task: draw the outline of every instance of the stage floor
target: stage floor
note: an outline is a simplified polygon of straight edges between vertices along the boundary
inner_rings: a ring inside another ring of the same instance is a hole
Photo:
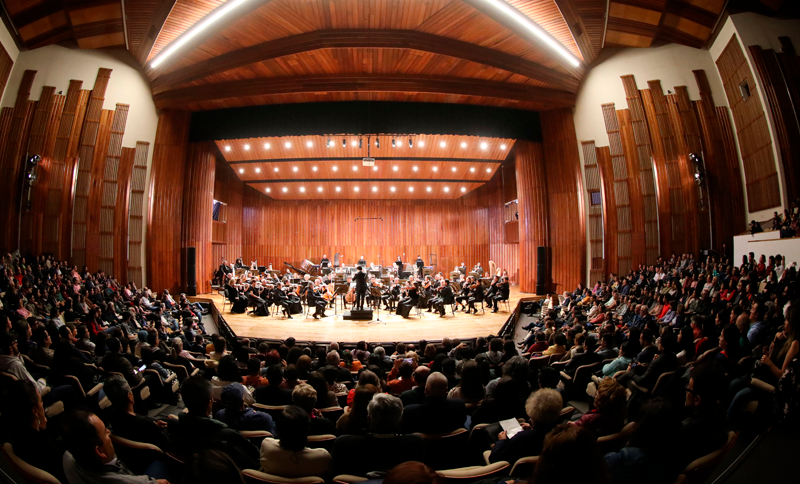
[[[343,320],[340,307],[335,315],[331,308],[326,309],[327,317],[317,320],[312,317],[304,318],[304,314],[297,314],[290,320],[283,317],[277,318],[273,315],[266,317],[260,317],[243,314],[231,314],[228,306],[223,314],[225,320],[237,336],[284,340],[291,336],[300,341],[329,342],[356,342],[362,340],[370,342],[392,342],[425,340],[440,340],[445,337],[455,338],[473,338],[497,333],[503,326],[510,314],[503,303],[501,310],[494,314],[489,311],[472,315],[457,311],[454,316],[449,311],[443,319],[436,312],[423,312],[421,318],[417,318],[413,311],[409,319],[381,310],[380,315],[381,322]],[[542,299],[531,294],[524,294],[519,291],[518,286],[511,286],[509,302],[512,312],[522,297]],[[199,295],[195,300],[210,299],[220,311],[223,306],[223,296],[215,294]],[[379,317],[377,311],[373,315]]]

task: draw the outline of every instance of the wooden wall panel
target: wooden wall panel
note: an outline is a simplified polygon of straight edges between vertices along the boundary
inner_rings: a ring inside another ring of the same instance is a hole
[[[128,114],[129,106],[124,104],[117,104],[107,141],[103,166],[101,198],[99,211],[92,206],[90,219],[99,215],[98,234],[91,231],[87,234],[87,247],[92,251],[99,248],[99,269],[120,279],[127,275],[127,270],[120,272],[115,272],[116,247],[115,238],[120,237],[126,237],[126,233],[119,232],[119,223],[116,219],[119,194],[127,194],[127,190],[119,190],[120,186],[125,186],[129,183],[128,179],[122,177],[121,167],[122,149],[122,141]],[[92,257],[86,258],[91,261]]]
[[[130,202],[130,196],[134,166],[136,159],[136,148],[121,148],[117,176],[113,226],[113,274],[122,283],[128,283],[128,258],[129,238],[128,234]]]
[[[245,185],[236,175],[231,167],[221,160],[217,160],[215,172],[214,199],[225,203],[227,209],[225,223],[216,222],[212,225],[212,269],[216,269],[223,258],[233,262],[238,254],[242,254],[242,198]],[[215,228],[220,235],[216,239],[213,235]],[[224,224],[224,228],[218,227]]]
[[[10,56],[4,47],[0,44],[0,96],[1,98],[7,85],[8,80],[14,63]]]
[[[585,283],[586,256],[585,207],[583,201],[583,184],[577,138],[571,109],[558,109],[541,113],[543,139],[548,141],[542,145],[547,179],[547,195],[549,199],[549,243],[551,254],[551,287],[547,290],[561,293],[566,290],[573,291],[578,283]]]
[[[611,233],[606,242],[616,246],[613,235],[614,231],[606,227],[606,221],[610,219],[607,214],[613,210],[609,207],[614,207],[613,189],[609,190],[613,185],[604,183],[601,174],[601,170],[598,165],[598,159],[602,156],[610,164],[610,156],[607,149],[598,149],[593,141],[585,141],[581,143],[584,156],[584,183],[587,194],[588,210],[588,221],[590,270],[589,283],[605,279],[607,271],[616,271],[616,262],[615,251],[609,249],[609,255],[615,256],[606,258],[604,240],[606,232]],[[593,192],[600,194],[601,204],[593,204],[592,197]]]
[[[734,35],[719,57],[716,62],[734,120],[744,171],[748,210],[753,212],[770,209],[781,205],[780,186],[769,128],[765,113],[752,72],[748,64],[737,36]],[[740,87],[745,81],[749,87],[751,95],[745,100],[740,91]]]
[[[493,178],[486,184],[477,190],[475,196],[480,200],[484,200],[488,208],[489,260],[494,261],[498,268],[508,271],[512,283],[516,284],[519,280],[519,264],[518,260],[519,246],[519,225],[517,221],[505,223],[503,211],[506,202],[517,199],[515,170],[513,164],[506,164],[497,170]]]
[[[0,193],[0,213],[2,213],[2,219],[7,221],[5,230],[0,233],[0,250],[9,251],[17,249],[19,195],[23,164],[27,143],[25,143],[24,134],[26,127],[30,122],[28,101],[32,84],[36,75],[36,71],[26,70],[23,75],[18,91],[14,107],[11,111],[9,127],[2,140],[2,152],[0,152],[0,179],[6,183],[6,189]]]
[[[143,245],[145,229],[145,210],[147,183],[147,160],[150,143],[138,141],[136,145],[133,164],[128,198],[129,200],[127,216],[128,220],[127,265],[127,281],[135,283],[139,288],[144,284],[143,275],[144,260]]]
[[[156,290],[168,289],[174,293],[179,293],[181,286],[181,223],[186,154],[191,113],[179,110],[165,109],[160,112],[154,147],[149,186],[149,202],[147,224],[147,285]]]
[[[196,277],[198,294],[205,294],[211,292],[212,258],[212,212],[215,178],[216,148],[213,143],[193,143],[189,145],[186,161],[186,178],[184,183],[182,227],[182,253],[189,247],[196,247]],[[186,272],[186,267],[182,267],[182,288],[187,289],[188,279]]]
[[[515,158],[516,174],[520,216],[519,220],[520,234],[519,251],[520,291],[531,293],[536,291],[536,278],[537,246],[548,246],[549,240],[548,209],[548,201],[542,144],[522,141],[516,143],[514,154]],[[570,215],[571,221],[575,214]]]

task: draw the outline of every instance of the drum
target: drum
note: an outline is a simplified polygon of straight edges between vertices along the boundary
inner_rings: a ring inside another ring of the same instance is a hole
[[[318,276],[319,266],[314,264],[310,260],[306,259],[301,263],[301,269],[305,272],[312,276]]]

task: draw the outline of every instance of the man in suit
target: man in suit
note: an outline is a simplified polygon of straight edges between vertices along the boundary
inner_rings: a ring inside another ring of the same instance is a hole
[[[455,300],[453,291],[450,285],[450,281],[446,279],[444,282],[444,286],[439,290],[437,297],[432,300],[432,304],[435,309],[440,313],[440,317],[444,317],[446,313],[444,306],[450,304],[454,304]]]
[[[364,302],[368,286],[367,285],[366,274],[360,264],[357,269],[356,273],[353,277],[353,281],[355,282],[355,287],[357,299],[356,300],[356,305],[359,310],[363,310]]]
[[[307,303],[311,308],[312,304],[315,308],[315,312],[313,315],[314,319],[318,319],[321,317],[326,317],[325,312],[325,308],[327,304],[325,300],[313,287],[309,287],[307,294]]]
[[[275,307],[280,307],[288,319],[292,319],[289,309],[290,302],[288,297],[284,291],[278,286],[276,286],[271,290],[271,294],[272,302],[277,306]]]
[[[108,421],[115,435],[131,440],[155,445],[164,451],[170,450],[169,441],[164,431],[168,425],[166,421],[153,419],[147,416],[137,415],[134,411],[134,396],[126,379],[118,375],[112,375],[105,380],[103,390],[112,404],[108,413]]]
[[[419,254],[416,260],[416,265],[419,277],[423,277],[423,272],[424,262],[420,255]]]
[[[448,381],[446,376],[439,372],[433,372],[427,379],[425,387],[426,402],[422,404],[408,405],[403,413],[402,424],[403,434],[419,432],[429,434],[446,433],[463,427],[466,420],[465,403],[459,399],[447,399]]]
[[[425,392],[425,388],[427,379],[430,374],[430,370],[426,365],[416,367],[412,375],[415,385],[412,389],[402,392],[400,398],[405,408],[414,404],[424,404],[426,399]]]

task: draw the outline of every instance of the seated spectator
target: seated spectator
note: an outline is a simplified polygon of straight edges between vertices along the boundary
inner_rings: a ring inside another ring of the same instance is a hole
[[[240,386],[242,390],[245,404],[252,405],[256,401],[248,389],[241,384],[242,378],[236,361],[233,355],[227,355],[219,361],[219,365],[217,371],[217,376],[213,377],[211,381],[212,389],[212,394],[215,401],[221,400],[221,393],[223,388],[233,384]]]
[[[447,480],[430,467],[419,461],[409,461],[398,465],[391,470],[382,481],[382,484],[444,484]]]
[[[355,393],[352,407],[345,409],[345,414],[340,417],[336,424],[336,428],[339,434],[343,434],[360,435],[366,433],[368,425],[367,411],[367,407],[374,395],[380,391],[378,386],[370,384],[359,386]]]
[[[625,389],[613,378],[605,377],[597,386],[597,390],[594,399],[594,408],[583,415],[574,424],[591,430],[598,437],[617,433],[623,428],[625,421],[627,399]]]
[[[283,370],[279,364],[268,366],[266,374],[268,385],[256,388],[255,393],[255,399],[257,403],[273,406],[291,405],[292,401],[292,391],[279,387],[283,381]]]
[[[426,366],[418,366],[411,375],[415,385],[409,390],[407,390],[400,394],[400,398],[403,403],[404,407],[414,404],[421,404],[425,402],[425,387],[427,379],[430,374],[430,369]]]
[[[557,333],[554,337],[554,344],[542,352],[542,356],[548,356],[556,354],[563,354],[567,352],[566,346],[567,340],[566,336],[562,333]]]
[[[312,449],[307,447],[307,441],[310,422],[308,414],[300,407],[290,405],[283,411],[282,416],[278,421],[278,431],[281,436],[280,441],[273,438],[267,438],[262,441],[260,456],[261,468],[264,472],[284,477],[294,477],[315,476],[326,478],[331,474],[332,462],[329,452],[324,449]]]
[[[42,400],[36,387],[32,382],[26,379],[12,382],[5,391],[2,413],[11,417],[11,442],[15,454],[24,461],[51,474],[62,482],[66,482],[62,464],[63,457],[65,450],[63,443],[55,439],[45,431],[47,427],[47,418]]]
[[[335,393],[329,389],[327,382],[320,372],[315,371],[310,373],[306,382],[309,385],[316,391],[316,403],[313,408],[323,409],[330,407],[340,407]]]
[[[264,377],[260,376],[261,364],[261,360],[254,357],[252,357],[247,360],[248,375],[244,378],[243,383],[246,386],[250,386],[257,388],[261,386],[268,385],[268,381]]]
[[[620,353],[618,357],[611,362],[604,365],[602,371],[603,376],[612,376],[619,371],[625,371],[630,363],[633,361],[633,356],[630,352],[632,347],[631,342],[627,341],[620,346]]]
[[[535,338],[536,342],[529,347],[525,352],[530,354],[541,353],[547,350],[550,346],[545,339],[545,333],[541,331],[537,331],[535,334]]]
[[[130,440],[152,444],[158,447],[165,452],[170,450],[170,444],[164,430],[168,425],[166,421],[153,419],[147,416],[137,415],[134,411],[134,395],[126,380],[118,375],[112,375],[105,380],[103,390],[112,404],[107,413],[109,425],[114,434]]]
[[[347,386],[343,383],[336,381],[338,376],[338,371],[336,367],[328,366],[320,367],[321,373],[325,379],[329,390],[335,394],[348,392]]]
[[[109,353],[103,359],[101,363],[102,367],[105,371],[119,373],[123,375],[131,388],[135,388],[141,383],[142,377],[134,368],[131,360],[136,358],[130,354],[125,354],[121,353],[121,346],[119,341],[115,338],[109,338],[106,343]]]
[[[473,359],[464,364],[461,373],[461,378],[458,384],[449,391],[447,399],[458,399],[463,400],[465,404],[478,404],[485,396],[485,388],[482,383],[479,366]]]
[[[352,352],[346,350],[342,352],[341,357],[342,361],[338,365],[351,372],[358,371],[364,366],[359,360],[353,358]]]
[[[601,360],[613,359],[617,357],[619,352],[615,345],[615,341],[613,333],[607,333],[609,332],[603,334],[599,339],[599,347],[595,350]]]
[[[214,450],[204,450],[192,455],[191,459],[184,468],[183,479],[183,484],[245,484],[241,471],[232,459],[226,454],[222,452]]]
[[[605,484],[609,482],[608,474],[601,455],[597,447],[595,436],[581,427],[563,424],[555,428],[548,435],[530,482],[541,483],[580,484]],[[576,465],[575,456],[580,456],[580,465]]]
[[[143,475],[139,476],[133,474],[115,454],[114,446],[110,438],[110,433],[106,428],[102,420],[88,410],[76,409],[65,416],[62,427],[62,438],[68,448],[63,457],[63,469],[69,484],[110,483],[169,484],[166,479],[153,477],[164,477],[163,468],[154,468],[146,470],[154,476]]]
[[[588,336],[583,339],[583,352],[574,355],[565,366],[564,371],[570,375],[574,375],[575,371],[581,366],[590,365],[602,361],[601,356],[597,353],[595,351],[597,340],[593,337]]]
[[[44,327],[39,327],[33,334],[32,338],[35,343],[36,341],[36,349],[34,350],[33,359],[35,363],[46,366],[50,366],[54,358],[54,350],[50,348],[52,344],[52,339],[50,335]]]
[[[557,391],[550,389],[542,389],[531,394],[526,403],[526,411],[530,420],[530,424],[522,424],[523,429],[509,439],[504,431],[498,435],[498,439],[493,448],[489,458],[492,463],[502,461],[515,462],[522,457],[540,455],[547,435],[552,430],[558,421],[563,403],[562,397]]]
[[[399,359],[394,361],[393,367],[387,378],[390,392],[395,395],[399,395],[405,391],[410,390],[414,385],[412,377],[414,369],[414,364],[404,359]]]
[[[364,435],[343,435],[336,440],[332,453],[336,474],[347,474],[361,476],[373,471],[387,471],[404,462],[411,461],[420,461],[425,458],[424,443],[421,437],[414,435],[399,435],[403,406],[399,398],[384,394],[376,394],[368,404],[369,433]],[[358,459],[352,458],[356,454]]]
[[[314,388],[308,384],[300,384],[293,389],[292,394],[292,403],[306,411],[310,418],[310,422],[308,435],[321,435],[336,434],[336,424],[323,416],[322,412],[317,408],[318,394]]]
[[[300,383],[299,380],[299,372],[297,368],[294,364],[289,364],[285,369],[283,375],[284,379],[280,386],[283,388],[291,391],[296,386]]]
[[[272,417],[268,413],[256,411],[249,407],[245,406],[244,397],[244,393],[245,387],[239,384],[231,384],[222,389],[220,401],[224,407],[217,411],[214,416],[218,420],[238,431],[265,431],[275,434],[275,428]]]
[[[404,433],[412,433],[416,432],[433,434],[450,432],[464,426],[466,418],[466,412],[464,402],[456,399],[447,399],[448,386],[447,379],[443,374],[436,372],[427,377],[425,390],[426,400],[423,404],[409,405],[403,413],[402,429]]]
[[[369,370],[365,370],[360,373],[356,385],[348,393],[347,399],[347,403],[348,407],[352,408],[355,395],[356,391],[361,387],[365,385],[373,385],[380,390],[381,386],[381,381],[377,374]]]
[[[713,361],[705,361],[692,368],[688,385],[686,387],[686,395],[685,404],[692,414],[681,423],[681,443],[680,452],[683,465],[687,465],[694,460],[717,450],[726,442],[727,432],[724,413],[720,405],[720,401],[725,383],[725,375],[721,366]]]
[[[175,449],[180,449],[180,453],[190,453],[206,449],[216,449],[226,452],[241,469],[257,468],[258,462],[258,450],[235,430],[228,427],[225,423],[211,418],[211,411],[213,402],[211,382],[200,376],[193,376],[184,380],[181,386],[181,395],[188,412],[179,414],[177,422],[171,419],[169,423],[169,437]]]

